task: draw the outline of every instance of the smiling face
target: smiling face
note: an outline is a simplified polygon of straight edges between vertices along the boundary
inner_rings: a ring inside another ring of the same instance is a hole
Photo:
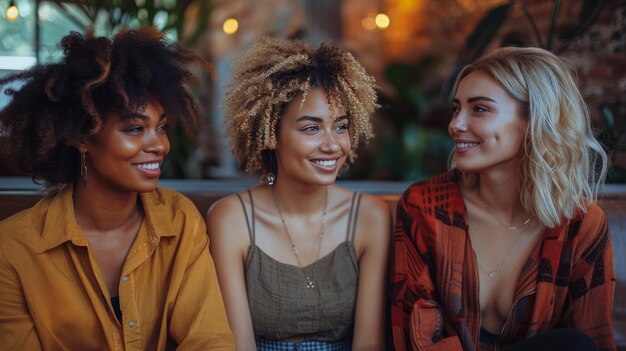
[[[523,145],[528,120],[520,113],[520,107],[495,80],[485,73],[480,71],[474,71],[460,81],[453,102],[453,117],[449,125],[449,133],[455,144],[455,153],[456,167],[462,171],[473,172],[479,172],[498,167],[512,167],[516,172],[519,161],[523,156]]]
[[[156,188],[162,162],[169,151],[170,145],[167,134],[167,119],[161,104],[151,99],[144,109],[124,115],[110,114],[107,119],[103,121],[102,128],[94,135],[88,139],[82,147],[87,153],[88,181],[88,187],[102,187],[116,191],[129,192],[149,192]]]
[[[287,105],[279,123],[280,129],[277,138],[276,154],[277,158],[277,182],[288,179],[308,185],[328,185],[333,183],[351,151],[351,143],[348,129],[349,121],[345,111],[334,109],[328,104],[328,100],[322,88],[314,88],[309,91],[301,108],[302,94],[297,95],[292,102]]]

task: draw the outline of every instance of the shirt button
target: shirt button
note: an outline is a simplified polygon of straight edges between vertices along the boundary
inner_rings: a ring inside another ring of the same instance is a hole
[[[157,245],[159,242],[159,238],[155,236],[156,237],[153,237],[151,238],[152,242],[153,245]]]
[[[122,282],[125,283],[128,281],[128,277],[127,276],[123,276],[122,278]]]
[[[135,322],[131,321],[128,323],[128,325],[131,329],[132,328],[135,326]]]

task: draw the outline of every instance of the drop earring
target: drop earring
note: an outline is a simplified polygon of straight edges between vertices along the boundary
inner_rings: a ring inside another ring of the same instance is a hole
[[[86,157],[86,153],[81,153],[80,166],[80,177],[84,188],[88,187],[87,186],[87,174]]]
[[[266,179],[269,186],[274,185],[275,179],[276,179],[276,175],[272,172],[268,172]]]
[[[275,171],[277,168],[275,151],[270,149],[262,151],[262,157],[265,168],[268,171],[266,175],[265,180],[268,185],[272,186],[275,182],[277,177]]]

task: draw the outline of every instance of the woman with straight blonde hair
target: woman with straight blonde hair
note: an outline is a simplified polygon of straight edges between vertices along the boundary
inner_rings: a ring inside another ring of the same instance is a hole
[[[398,204],[394,241],[392,324],[394,343],[397,350],[615,350],[610,318],[614,285],[612,249],[605,215],[595,202],[598,189],[605,179],[607,159],[605,152],[592,133],[588,111],[566,62],[549,52],[539,48],[501,48],[493,51],[462,70],[455,85],[452,103],[453,116],[448,128],[455,145],[449,172],[409,186]]]

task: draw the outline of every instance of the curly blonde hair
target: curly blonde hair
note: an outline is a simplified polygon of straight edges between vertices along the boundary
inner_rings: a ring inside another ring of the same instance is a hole
[[[519,105],[523,114],[528,120],[524,148],[526,156],[522,159],[521,168],[520,198],[526,210],[537,217],[544,226],[554,228],[564,220],[570,220],[578,210],[585,211],[588,204],[597,199],[597,193],[606,176],[607,168],[607,154],[593,134],[588,109],[577,87],[571,64],[548,51],[538,48],[501,48],[493,51],[463,69],[458,77],[453,92],[457,90],[459,82],[476,70],[484,72],[498,82]],[[475,174],[464,174],[468,180],[478,181]]]
[[[274,166],[269,161],[277,143],[276,137],[280,119],[287,104],[291,103],[297,95],[301,93],[303,103],[309,90],[318,87],[323,89],[331,106],[345,110],[349,119],[349,131],[353,152],[358,146],[360,141],[367,141],[372,135],[372,128],[370,118],[377,106],[376,84],[374,78],[370,76],[351,54],[332,45],[322,44],[316,49],[312,49],[303,41],[295,40],[281,41],[265,37],[240,56],[235,63],[233,78],[230,84],[231,90],[226,97],[222,105],[227,109],[224,123],[228,124],[227,134],[230,140],[234,156],[248,173],[258,172],[264,177],[270,172],[275,172]],[[350,161],[354,160],[354,151],[350,156]]]

